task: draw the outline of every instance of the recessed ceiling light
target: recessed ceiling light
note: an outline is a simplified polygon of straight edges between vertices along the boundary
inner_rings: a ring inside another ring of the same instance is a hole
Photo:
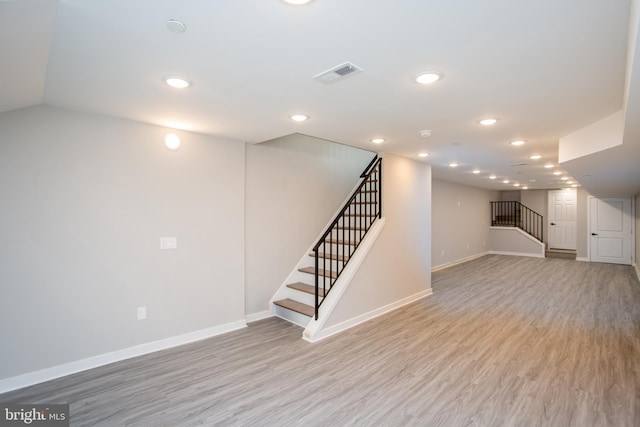
[[[302,5],[307,4],[312,2],[314,0],[282,0],[286,3],[294,5]]]
[[[499,120],[500,119],[492,118],[486,118],[481,120],[480,119],[479,123],[484,126],[490,126],[496,124]]]
[[[432,131],[430,130],[421,130],[423,131],[419,131],[420,136],[424,138],[427,138],[431,136],[432,135]]]
[[[513,187],[520,187],[520,185],[521,184],[517,183],[512,184],[515,186]]]
[[[495,175],[491,175],[490,177],[489,175],[489,179],[494,180],[497,178]]]
[[[375,138],[371,139],[371,142],[376,144],[380,144],[384,142],[386,140],[383,138]]]
[[[570,180],[566,181],[566,184],[574,184],[574,182]]]
[[[165,76],[164,78],[163,76],[163,81],[168,85],[174,88],[181,89],[186,88],[191,86],[192,84],[191,82],[181,77],[175,76]]]
[[[309,118],[309,116],[302,114],[295,114],[291,116],[290,115],[291,120],[298,122],[302,122],[308,120]]]
[[[166,23],[167,28],[171,31],[178,33],[182,33],[182,32],[186,31],[186,25],[182,22],[178,20],[173,19],[169,19]]]
[[[443,78],[442,73],[435,71],[425,71],[415,76],[415,81],[420,84],[425,85],[431,84]]]
[[[541,158],[543,156],[539,155],[535,154],[537,155],[530,155],[529,158],[533,160],[537,160]]]
[[[471,172],[474,174],[479,174],[481,171],[479,169],[475,169]]]
[[[562,177],[561,180],[566,181],[570,179],[567,177]]]
[[[180,147],[181,143],[179,136],[173,133],[169,133],[165,135],[164,141],[164,145],[169,149],[174,151],[178,149]]]
[[[528,186],[523,186],[522,188],[523,190],[527,190],[528,188]]]
[[[555,171],[554,170],[553,175],[560,175],[563,173],[560,171]]]
[[[575,187],[574,188],[579,186],[576,184],[572,184],[571,187]]]
[[[547,164],[543,167],[548,169],[551,168],[552,168],[556,165],[551,164]]]
[[[514,141],[511,141],[510,144],[515,146],[519,146],[525,144],[526,141],[522,140],[518,140]]]
[[[459,163],[455,162],[450,162],[448,166],[454,168],[459,166]]]
[[[423,152],[424,153],[419,153],[418,156],[424,158],[429,156],[429,153]]]
[[[502,181],[504,184],[508,184],[510,182],[508,181],[510,180],[506,179]]]

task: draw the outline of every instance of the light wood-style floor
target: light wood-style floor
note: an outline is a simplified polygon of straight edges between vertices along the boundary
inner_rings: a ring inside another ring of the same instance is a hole
[[[174,349],[107,366],[0,396],[0,402],[71,403],[72,426],[193,426],[198,425],[247,426],[640,426],[640,285],[632,267],[551,259],[538,259],[490,255],[433,274],[433,295],[317,344],[301,341],[301,329],[275,318],[253,323],[246,329]]]

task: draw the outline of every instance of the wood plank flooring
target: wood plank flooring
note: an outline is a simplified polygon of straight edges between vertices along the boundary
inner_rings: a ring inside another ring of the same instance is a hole
[[[300,339],[302,329],[276,318],[255,322],[245,329],[189,345],[125,361],[2,395],[0,402],[70,403],[72,426],[537,426],[640,426],[640,285],[632,267],[565,260],[512,257],[491,255],[433,273],[433,295],[314,345]]]

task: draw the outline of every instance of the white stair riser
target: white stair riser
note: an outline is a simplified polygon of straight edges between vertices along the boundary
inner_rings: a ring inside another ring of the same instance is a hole
[[[315,306],[315,295],[289,288],[287,297],[292,300],[297,301],[310,306]]]
[[[285,308],[275,305],[274,306],[274,312],[277,316],[285,319],[289,321],[302,327],[306,327],[310,321],[311,318],[301,314]]]

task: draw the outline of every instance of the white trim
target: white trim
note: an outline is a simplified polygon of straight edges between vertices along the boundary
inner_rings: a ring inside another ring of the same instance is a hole
[[[163,350],[198,341],[243,328],[247,326],[245,320],[241,320],[173,337],[159,340],[91,357],[9,378],[0,380],[0,394],[69,375],[128,359]]]
[[[490,254],[499,255],[521,256],[528,257],[545,258],[545,254],[524,253],[519,252],[499,251],[489,251]]]
[[[589,258],[587,257],[576,257],[576,261],[585,262],[589,262]]]
[[[433,272],[441,270],[450,267],[470,261],[484,256],[490,254],[489,250],[481,253],[473,255],[469,257],[464,258],[443,264],[433,267],[432,267],[431,271]]]
[[[360,315],[327,328],[320,331],[312,337],[307,337],[303,336],[304,340],[314,343],[344,331],[355,326],[392,311],[433,294],[431,287],[428,289],[395,302]]]
[[[639,266],[636,262],[635,266],[635,270],[638,277],[639,282],[640,280],[640,264]]]
[[[245,318],[246,322],[249,323],[261,320],[272,317],[275,315],[270,310],[266,310],[261,312],[246,315]]]

